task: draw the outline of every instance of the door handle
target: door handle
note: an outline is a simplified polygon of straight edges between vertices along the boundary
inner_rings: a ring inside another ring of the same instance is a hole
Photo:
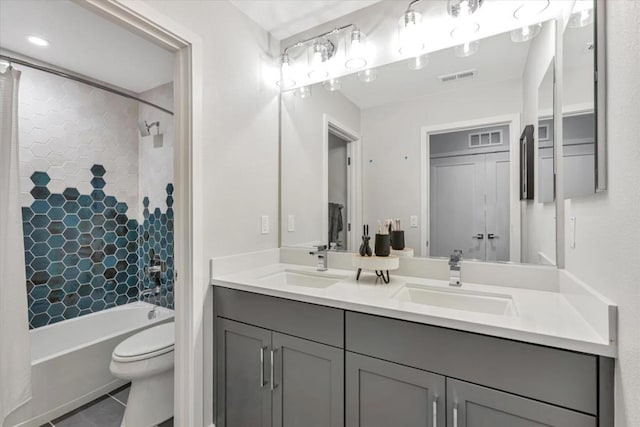
[[[484,239],[484,235],[483,233],[479,233],[471,237],[474,238],[480,240]]]
[[[265,381],[264,370],[264,355],[265,351],[267,348],[267,346],[264,346],[260,348],[260,387],[262,388],[266,385]]]
[[[500,237],[498,236],[493,233],[490,233],[487,235],[488,239],[494,239]]]
[[[433,399],[432,406],[432,413],[433,419],[432,423],[433,427],[437,427],[437,406],[438,398],[437,396]]]
[[[275,357],[274,356],[278,349],[272,349],[270,352],[270,387],[271,391],[275,390],[276,387],[277,389],[277,384],[275,384],[274,377],[274,361]]]

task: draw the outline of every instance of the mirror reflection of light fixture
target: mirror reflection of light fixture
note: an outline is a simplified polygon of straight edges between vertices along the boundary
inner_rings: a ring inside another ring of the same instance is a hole
[[[594,23],[593,9],[585,7],[585,8],[572,14],[567,25],[571,28],[582,28],[586,27]],[[583,3],[587,3],[583,1],[575,4]]]
[[[426,67],[428,63],[428,55],[424,54],[426,55],[418,55],[418,56],[407,59],[407,64],[409,69],[415,71],[420,70]]]
[[[536,37],[540,32],[542,27],[542,23],[538,23],[533,25],[525,26],[521,28],[517,29],[511,31],[510,36],[512,41],[518,43],[522,42],[526,42]]]
[[[449,15],[455,18],[464,18],[470,16],[479,10],[485,0],[449,0],[447,8]]]
[[[322,87],[331,92],[337,91],[341,89],[341,80],[336,78],[332,78],[322,82]]]
[[[350,41],[347,46],[347,59],[344,66],[349,69],[358,69],[367,66],[366,51],[366,37],[364,33],[355,27],[351,32]]]
[[[311,86],[303,86],[294,90],[294,95],[302,99],[305,99],[311,97],[312,93],[311,88]]]
[[[550,0],[530,0],[521,4],[514,12],[513,16],[517,19],[524,19],[532,17],[541,13],[547,9],[550,4]]]
[[[478,39],[473,41],[468,41],[462,44],[455,46],[455,55],[458,57],[468,57],[478,52],[479,48],[479,43]]]
[[[335,45],[329,40],[325,38],[318,38],[309,50],[309,62],[311,71],[307,75],[313,79],[323,79],[329,76],[328,64],[329,60],[335,55]]]
[[[422,31],[422,15],[418,12],[410,8],[404,12],[399,21],[398,38],[399,36],[399,51],[402,55],[409,56],[417,56],[425,48]]]
[[[295,81],[292,77],[292,69],[289,56],[286,52],[280,57],[280,78],[277,85],[283,89],[289,88],[295,85]]]
[[[362,70],[358,72],[358,78],[361,82],[365,83],[369,83],[375,81],[377,77],[377,71],[378,70],[369,68],[369,69]]]

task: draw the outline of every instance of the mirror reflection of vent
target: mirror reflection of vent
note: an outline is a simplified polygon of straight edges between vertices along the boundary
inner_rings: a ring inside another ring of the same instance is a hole
[[[473,133],[469,134],[469,147],[474,148],[486,146],[498,145],[502,144],[502,133],[501,129],[496,131],[492,131]]]
[[[444,75],[437,77],[444,83],[451,82],[460,80],[472,78],[476,76],[477,70],[473,69],[474,70],[470,70]]]

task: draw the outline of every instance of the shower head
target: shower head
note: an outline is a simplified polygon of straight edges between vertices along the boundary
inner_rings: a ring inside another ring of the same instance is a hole
[[[154,122],[150,124],[149,124],[144,120],[140,120],[138,123],[139,130],[140,134],[141,137],[145,137],[150,135],[150,129],[155,126],[157,126],[158,130],[158,134],[159,132],[159,121]]]

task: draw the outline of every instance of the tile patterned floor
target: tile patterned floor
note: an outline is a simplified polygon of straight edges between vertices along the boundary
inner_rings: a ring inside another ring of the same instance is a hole
[[[128,384],[77,409],[40,427],[120,427],[121,422],[123,417],[130,389],[130,385]],[[168,419],[157,427],[173,427],[173,419]]]

